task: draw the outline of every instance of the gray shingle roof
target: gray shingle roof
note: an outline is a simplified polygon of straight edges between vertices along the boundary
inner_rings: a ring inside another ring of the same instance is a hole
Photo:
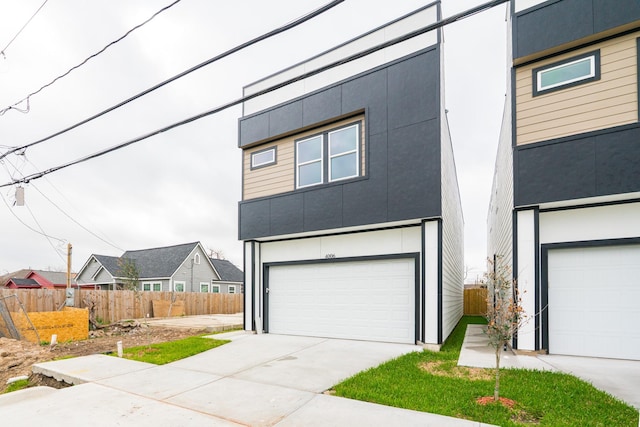
[[[46,271],[42,270],[32,270],[36,273],[40,275],[54,284],[66,284],[67,278],[67,273],[65,272]]]
[[[41,286],[38,282],[33,279],[12,278],[13,283],[18,287],[41,287]]]
[[[189,243],[166,247],[139,250],[127,251],[121,257],[127,259],[134,261],[137,268],[140,279],[147,278],[154,278],[169,277],[174,273],[190,254],[198,244],[198,242]]]
[[[210,259],[216,270],[220,276],[220,280],[226,282],[238,282],[242,283],[244,280],[244,276],[242,271],[229,261],[225,260],[210,258]]]
[[[108,256],[102,255],[97,255],[95,254],[93,255],[96,259],[112,276],[116,277],[119,269],[118,261],[119,257]]]

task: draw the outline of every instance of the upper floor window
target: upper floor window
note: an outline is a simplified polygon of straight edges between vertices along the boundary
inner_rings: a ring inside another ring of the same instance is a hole
[[[194,264],[199,265],[200,263],[200,254],[196,253],[194,256]]]
[[[309,138],[296,141],[296,188],[300,188],[359,176],[360,152],[360,124],[353,124],[341,128],[329,130]]]
[[[272,147],[267,149],[255,152],[251,154],[251,169],[267,166],[276,163],[276,147]]]
[[[595,51],[541,67],[533,69],[533,79],[534,83],[533,94],[535,96],[548,92],[562,89],[600,79],[600,55],[599,51]]]

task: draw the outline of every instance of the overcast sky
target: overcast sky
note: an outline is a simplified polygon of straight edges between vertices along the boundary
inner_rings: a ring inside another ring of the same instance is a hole
[[[14,206],[15,187],[0,188],[0,216],[0,275],[23,268],[66,270],[66,243],[73,243],[73,270],[78,271],[92,253],[119,256],[124,251],[199,241],[208,249],[221,250],[227,259],[242,266],[242,245],[237,239],[237,204],[240,197],[241,151],[237,146],[237,122],[242,109],[235,107],[107,155],[49,175],[25,185],[25,206]],[[203,0],[183,0],[111,48],[31,98],[28,114],[12,110],[0,117],[0,152],[48,136],[239,44],[293,20],[329,2],[325,0],[241,0],[230,2]],[[0,163],[0,184],[92,153],[139,136],[241,97],[243,86],[321,52],[427,4],[416,0],[349,0],[301,26],[202,69],[86,125],[27,150],[23,156],[10,155]],[[469,279],[482,274],[486,252],[486,216],[506,86],[506,4],[444,28],[446,106],[452,136],[465,221],[465,264],[470,268]],[[13,104],[87,58],[173,0],[67,0],[48,2],[5,51],[5,57],[0,56],[0,109]],[[6,46],[44,0],[0,1],[0,50]],[[442,0],[444,18],[485,2],[476,0]]]

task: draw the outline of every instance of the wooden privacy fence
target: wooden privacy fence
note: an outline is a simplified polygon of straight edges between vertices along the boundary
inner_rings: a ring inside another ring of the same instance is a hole
[[[154,315],[152,309],[152,301],[182,301],[185,315],[224,314],[231,314],[243,311],[243,294],[199,293],[142,292],[119,290],[115,291],[74,289],[74,308],[87,308],[86,301],[95,301],[96,316],[105,321],[112,322],[124,319],[150,317]],[[16,295],[27,312],[57,311],[63,307],[66,299],[66,289],[0,289],[0,297]],[[9,311],[18,311],[18,303],[14,297],[6,300]]]
[[[464,315],[485,315],[487,307],[487,288],[465,288],[464,291]]]

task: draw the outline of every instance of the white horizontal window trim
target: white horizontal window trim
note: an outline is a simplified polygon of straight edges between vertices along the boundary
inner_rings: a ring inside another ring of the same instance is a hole
[[[600,79],[600,51],[593,51],[571,58],[544,66],[538,67],[533,70],[534,78],[534,87],[533,94],[534,96],[561,89],[581,84]],[[543,80],[545,74],[551,72],[576,65],[588,61],[588,73],[549,84],[544,85]]]
[[[255,168],[267,166],[276,163],[276,147],[272,147],[267,149],[262,150],[251,153],[251,168]]]

